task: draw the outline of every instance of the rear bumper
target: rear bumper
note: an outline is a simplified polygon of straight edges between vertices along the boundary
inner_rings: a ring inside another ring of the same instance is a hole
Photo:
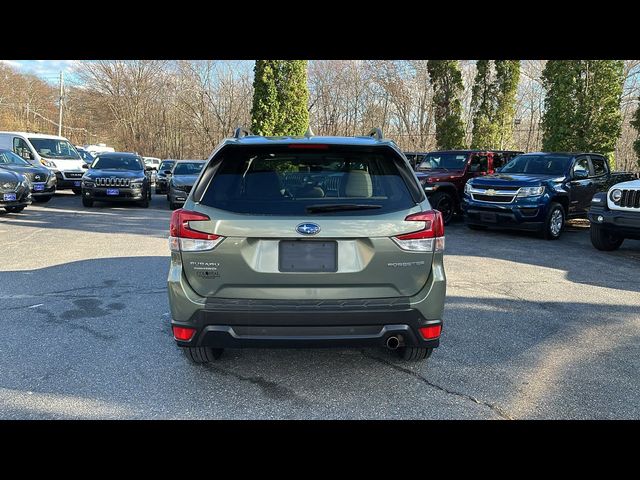
[[[241,308],[234,310],[204,310],[197,312],[189,323],[172,321],[172,325],[197,329],[194,337],[188,342],[176,340],[179,346],[206,346],[218,348],[263,347],[350,347],[385,346],[388,338],[394,336],[398,338],[401,346],[417,346],[434,348],[439,345],[439,339],[424,340],[417,329],[424,326],[442,325],[442,320],[427,320],[417,310],[409,308],[404,309],[393,309],[329,310],[308,309],[303,304],[301,309],[286,311],[248,310]]]

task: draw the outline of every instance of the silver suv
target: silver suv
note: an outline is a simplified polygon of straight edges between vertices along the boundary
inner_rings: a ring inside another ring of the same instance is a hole
[[[439,343],[446,287],[443,263],[444,231],[441,213],[432,209],[409,163],[393,141],[383,138],[379,129],[364,137],[261,137],[238,128],[233,138],[226,139],[215,149],[195,183],[182,209],[173,212],[170,227],[171,265],[167,282],[174,338],[190,360],[200,364],[219,358],[225,348],[250,347],[388,347],[408,360],[425,360]]]

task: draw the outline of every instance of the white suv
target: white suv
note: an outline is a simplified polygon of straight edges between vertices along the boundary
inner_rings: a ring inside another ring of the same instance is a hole
[[[606,251],[618,249],[625,239],[631,239],[640,240],[640,180],[633,180],[619,183],[610,188],[607,193],[598,193],[593,197],[589,214],[589,219],[591,223],[591,241],[595,248]]]

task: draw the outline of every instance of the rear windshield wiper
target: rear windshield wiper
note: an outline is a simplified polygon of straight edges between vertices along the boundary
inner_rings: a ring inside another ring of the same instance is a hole
[[[377,209],[381,208],[381,205],[361,204],[330,204],[328,205],[312,205],[305,208],[308,213],[343,211],[351,211],[360,210]]]

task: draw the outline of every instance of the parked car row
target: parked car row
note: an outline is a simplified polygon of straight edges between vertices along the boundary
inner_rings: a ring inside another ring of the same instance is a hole
[[[620,245],[624,238],[634,238],[635,233],[624,228],[635,214],[640,215],[640,194],[635,174],[627,172],[611,172],[606,157],[596,153],[527,153],[512,151],[481,151],[466,150],[423,153],[416,165],[416,174],[433,206],[442,212],[445,223],[449,223],[455,214],[463,214],[467,225],[472,229],[498,228],[535,231],[545,238],[551,240],[559,238],[567,219],[578,218],[602,218],[601,223],[605,225],[604,217],[591,215],[589,210],[600,205],[614,211],[624,211],[627,217],[616,214],[611,217],[617,221],[615,233],[613,227],[596,226],[591,233],[594,246],[601,249],[605,246],[604,236],[608,234],[609,246]],[[620,196],[618,200],[627,206],[621,208],[606,192]],[[609,198],[610,202],[606,204],[596,198]]]

